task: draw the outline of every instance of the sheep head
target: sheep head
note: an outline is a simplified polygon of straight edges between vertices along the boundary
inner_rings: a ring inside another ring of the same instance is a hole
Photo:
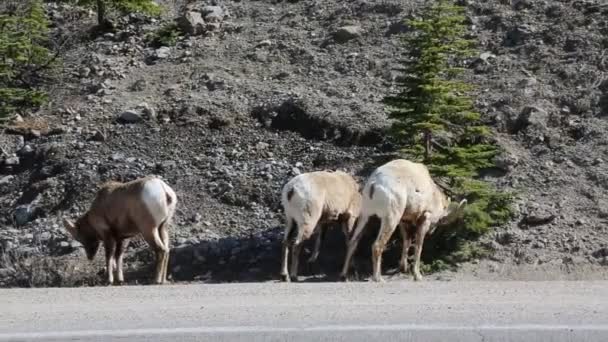
[[[66,229],[70,234],[73,238],[82,244],[85,250],[88,259],[93,260],[100,246],[100,241],[96,236],[85,215],[79,219],[75,223],[70,220],[66,218],[63,219],[63,223]]]
[[[461,200],[459,203],[453,202],[448,198],[448,205],[445,207],[444,212],[438,222],[438,225],[448,225],[454,222],[461,217],[464,210],[464,208],[467,203],[466,199]]]

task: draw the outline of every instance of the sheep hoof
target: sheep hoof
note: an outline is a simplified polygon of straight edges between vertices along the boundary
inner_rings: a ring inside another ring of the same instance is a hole
[[[346,275],[340,275],[339,278],[340,281],[344,282],[348,282],[348,279]]]
[[[372,278],[374,282],[383,283],[385,283],[386,282],[383,277],[379,276],[375,276]]]
[[[281,280],[284,282],[290,282],[290,278],[289,275],[285,274],[282,274],[281,276]]]
[[[414,276],[414,280],[417,281],[422,281],[423,279],[423,278],[420,273],[415,273]]]
[[[298,276],[291,276],[291,281],[294,282],[298,282],[299,280]]]
[[[404,274],[408,274],[409,273],[409,269],[407,265],[400,265],[400,272]]]

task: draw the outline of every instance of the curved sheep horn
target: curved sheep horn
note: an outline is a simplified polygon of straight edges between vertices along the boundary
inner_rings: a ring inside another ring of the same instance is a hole
[[[67,231],[74,237],[78,236],[77,235],[77,228],[73,222],[66,218],[63,218],[62,221]]]
[[[456,216],[456,217],[460,217],[464,211],[464,208],[468,202],[467,199],[464,199],[459,202],[458,206],[455,211],[457,215]]]

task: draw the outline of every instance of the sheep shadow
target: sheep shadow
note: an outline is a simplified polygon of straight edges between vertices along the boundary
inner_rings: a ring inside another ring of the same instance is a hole
[[[275,227],[247,237],[226,237],[218,239],[206,240],[193,244],[179,246],[171,248],[169,277],[174,282],[229,283],[236,282],[259,282],[280,281],[281,251],[283,227]],[[345,237],[339,227],[331,227],[324,235],[318,260],[311,262],[307,262],[314,249],[314,237],[304,242],[300,257],[299,282],[327,282],[340,281],[339,274],[342,268],[346,251]],[[359,244],[349,276],[349,280],[363,280],[371,275],[371,246],[375,239],[379,228],[373,225],[366,229]],[[139,256],[135,258],[139,261],[139,267],[132,268],[125,275],[130,279],[151,279],[154,267],[154,258],[150,250],[141,250]],[[400,234],[394,234],[384,254],[385,274],[394,273],[399,261],[401,250],[401,241]]]

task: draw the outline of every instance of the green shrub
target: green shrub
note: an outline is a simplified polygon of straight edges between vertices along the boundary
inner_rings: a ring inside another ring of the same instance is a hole
[[[427,259],[441,257],[448,263],[456,260],[449,254],[461,252],[467,241],[476,239],[492,227],[505,223],[512,215],[512,194],[497,191],[491,184],[480,180],[480,175],[484,170],[495,166],[494,158],[500,151],[490,138],[492,131],[481,122],[479,113],[475,111],[471,94],[473,87],[461,80],[460,75],[464,72],[463,61],[474,54],[474,42],[464,38],[467,33],[463,7],[454,4],[448,0],[437,0],[423,11],[421,18],[406,22],[413,31],[404,37],[404,47],[407,51],[401,63],[404,77],[399,83],[401,93],[385,98],[391,118],[396,119],[392,127],[392,137],[401,146],[406,157],[426,164],[437,182],[443,185],[449,195],[458,199],[465,197],[468,201],[462,220],[451,226],[438,229],[425,245]],[[461,253],[460,259],[469,255]]]
[[[146,39],[150,45],[154,47],[167,46],[172,46],[176,45],[177,41],[182,34],[178,27],[176,23],[172,22],[166,24],[162,26],[157,30],[147,36]]]
[[[52,64],[54,58],[48,48],[48,22],[40,0],[28,0],[25,5],[20,5],[10,12],[0,13],[0,118],[5,117],[11,113],[42,104],[46,101],[46,94],[36,87],[37,81]]]
[[[107,8],[115,9],[122,13],[131,13],[138,12],[156,16],[160,15],[162,11],[160,6],[152,0],[77,0],[78,5],[94,5],[97,13],[98,23],[101,26],[107,26],[109,22],[106,13]]]

